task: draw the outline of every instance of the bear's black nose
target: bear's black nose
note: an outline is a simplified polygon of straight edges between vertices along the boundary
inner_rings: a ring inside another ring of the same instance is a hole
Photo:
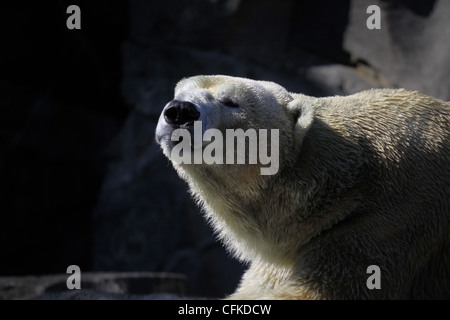
[[[166,107],[164,111],[164,117],[167,123],[175,125],[180,125],[191,124],[200,118],[200,113],[194,104],[190,102],[184,101],[172,100]]]

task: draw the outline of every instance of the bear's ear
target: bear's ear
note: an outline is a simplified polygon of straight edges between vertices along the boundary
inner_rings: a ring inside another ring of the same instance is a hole
[[[315,114],[315,105],[312,100],[305,96],[303,97],[297,97],[288,103],[287,108],[288,112],[294,120],[294,142],[296,147],[300,148],[303,141],[305,135],[311,126],[314,120]]]

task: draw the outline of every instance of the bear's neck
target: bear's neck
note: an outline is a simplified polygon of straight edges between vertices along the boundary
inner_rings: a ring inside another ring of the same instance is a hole
[[[296,254],[296,247],[309,240],[311,236],[309,229],[299,229],[302,222],[299,212],[301,212],[298,186],[289,186],[294,182],[293,178],[285,179],[282,172],[275,176],[262,176],[258,173],[241,171],[237,173],[230,171],[228,175],[218,174],[214,168],[197,167],[186,170],[179,170],[180,175],[189,183],[193,196],[201,203],[206,218],[211,224],[219,237],[233,254],[244,261],[258,260],[285,266],[291,264]]]

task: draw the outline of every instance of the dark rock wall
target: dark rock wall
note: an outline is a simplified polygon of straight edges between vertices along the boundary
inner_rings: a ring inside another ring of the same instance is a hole
[[[187,188],[154,143],[154,131],[161,108],[172,98],[174,85],[181,78],[199,74],[225,74],[278,82],[289,90],[317,96],[352,93],[371,87],[405,87],[449,101],[450,85],[450,2],[443,0],[430,1],[410,0],[277,1],[237,0],[103,1],[19,1],[1,4],[0,17],[2,39],[0,54],[0,212],[4,218],[0,235],[0,275],[62,273],[71,264],[78,264],[82,270],[174,272],[187,275],[188,295],[221,296],[235,289],[244,267],[229,257],[214,237],[187,193]],[[69,4],[78,4],[81,9],[81,30],[67,30],[65,23]],[[381,8],[381,30],[368,30],[366,8],[374,3]]]
[[[92,268],[92,229],[91,216],[97,200],[104,176],[105,156],[104,149],[117,134],[129,111],[119,92],[122,75],[121,64],[121,46],[128,33],[128,3],[111,4],[107,1],[81,2],[83,23],[80,31],[69,31],[66,27],[66,9],[70,1],[3,1],[0,7],[0,184],[0,213],[2,217],[0,237],[0,275],[56,273],[64,272],[69,264],[79,264],[82,269]]]

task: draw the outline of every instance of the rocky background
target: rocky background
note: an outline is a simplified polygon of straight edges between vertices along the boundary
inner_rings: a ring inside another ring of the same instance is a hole
[[[450,2],[446,0],[341,0],[296,1],[292,0],[193,0],[61,1],[11,1],[0,4],[1,43],[0,58],[0,229],[0,298],[73,298],[75,294],[63,293],[65,276],[41,276],[49,274],[64,274],[68,265],[77,264],[86,275],[87,298],[116,298],[125,293],[136,299],[143,293],[150,299],[154,281],[171,273],[165,292],[189,296],[222,297],[234,290],[245,267],[228,255],[214,237],[187,193],[187,188],[154,143],[154,131],[160,111],[172,97],[174,85],[181,78],[199,74],[223,74],[275,81],[291,91],[317,96],[348,94],[372,87],[402,87],[450,101]],[[68,30],[66,7],[75,3],[81,7],[81,30]],[[381,30],[370,30],[366,27],[367,7],[376,3],[381,9]],[[150,286],[143,291],[135,285],[137,279]],[[180,279],[173,287],[173,278]]]

